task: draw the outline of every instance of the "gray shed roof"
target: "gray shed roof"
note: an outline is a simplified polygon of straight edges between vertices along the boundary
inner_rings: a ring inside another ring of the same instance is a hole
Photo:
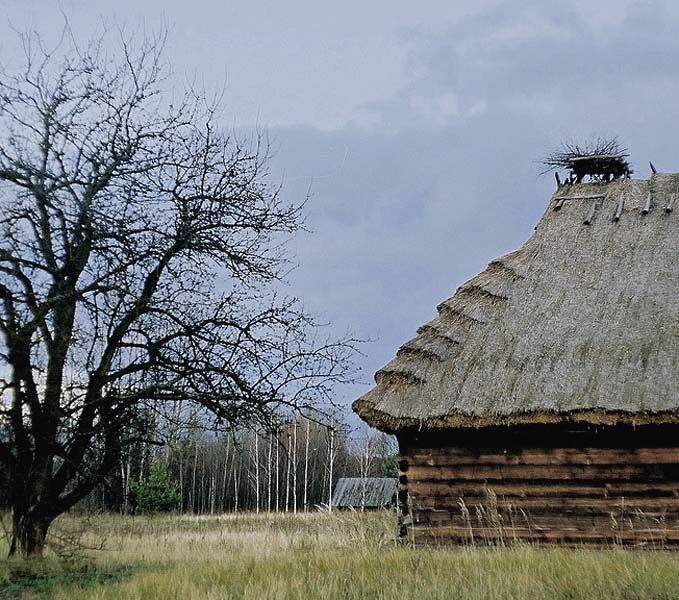
[[[397,478],[340,478],[337,483],[333,495],[332,502],[333,506],[341,508],[374,508],[388,506],[392,503],[393,497],[396,492]]]
[[[571,420],[642,423],[679,420],[679,204],[673,205],[679,191],[679,175],[657,174],[649,180],[621,180],[606,184],[580,184],[558,188],[531,238],[522,247],[491,262],[487,269],[461,286],[453,296],[438,306],[438,317],[419,328],[417,337],[402,345],[395,359],[375,374],[376,386],[352,405],[355,411],[371,425],[392,432],[406,427],[431,428]]]

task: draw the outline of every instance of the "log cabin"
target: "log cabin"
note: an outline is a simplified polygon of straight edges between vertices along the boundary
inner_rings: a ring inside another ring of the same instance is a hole
[[[560,184],[530,239],[522,247],[491,262],[487,269],[460,286],[454,295],[438,305],[438,316],[418,330],[418,335],[400,348],[395,359],[376,373],[374,387],[352,405],[356,413],[370,425],[398,437],[400,534],[415,544],[507,544],[515,541],[565,545],[637,545],[647,547],[679,547],[679,217],[674,204],[679,192],[679,174],[653,174],[649,180],[616,179],[602,183]]]

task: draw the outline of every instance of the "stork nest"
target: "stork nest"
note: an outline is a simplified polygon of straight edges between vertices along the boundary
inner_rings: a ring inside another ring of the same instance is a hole
[[[565,142],[560,148],[543,159],[542,163],[547,167],[544,172],[550,171],[554,168],[569,170],[571,180],[580,183],[585,177],[589,177],[592,181],[603,182],[630,176],[633,172],[627,159],[629,155],[628,150],[620,145],[616,137],[610,140],[598,139],[592,143],[582,146]]]

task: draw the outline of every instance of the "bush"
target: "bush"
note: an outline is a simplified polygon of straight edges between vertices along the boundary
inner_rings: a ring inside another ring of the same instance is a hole
[[[139,512],[144,513],[166,512],[174,510],[177,506],[179,502],[179,495],[175,484],[172,480],[166,467],[158,465],[152,468],[147,478],[143,481],[134,485],[132,491],[136,500],[136,507]]]
[[[390,454],[386,456],[382,464],[381,471],[382,471],[381,476],[386,477],[397,478],[399,475],[399,471],[397,459],[395,454]]]

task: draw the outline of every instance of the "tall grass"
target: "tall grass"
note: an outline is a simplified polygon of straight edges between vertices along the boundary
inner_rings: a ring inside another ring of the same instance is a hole
[[[551,549],[523,546],[495,549],[469,549],[411,548],[395,544],[393,515],[348,513],[340,514],[314,513],[299,515],[231,515],[215,517],[166,516],[140,517],[99,516],[92,521],[82,541],[93,546],[105,540],[104,550],[89,553],[88,562],[97,573],[124,573],[110,580],[104,577],[59,581],[49,589],[49,596],[56,599],[127,599],[180,598],[184,599],[251,598],[342,598],[581,599],[679,599],[679,554],[623,550]],[[58,523],[61,533],[79,529],[82,520],[69,516]],[[4,575],[13,567],[7,560],[0,567],[0,587]]]

